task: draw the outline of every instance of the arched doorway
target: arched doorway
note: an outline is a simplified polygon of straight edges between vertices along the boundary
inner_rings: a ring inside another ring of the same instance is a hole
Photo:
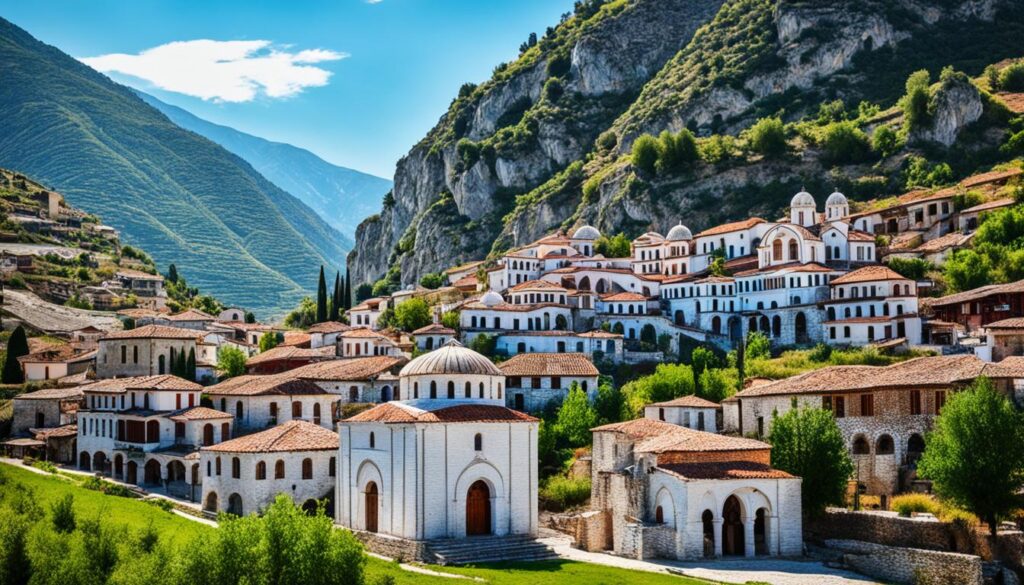
[[[797,343],[809,343],[809,338],[807,328],[807,322],[805,314],[802,312],[798,312],[795,318],[795,338]]]
[[[378,488],[376,483],[372,481],[367,484],[364,492],[365,524],[365,530],[374,533],[378,531]]]
[[[137,485],[138,483],[137,472],[138,464],[134,461],[128,461],[125,476],[125,481],[130,484]]]
[[[91,460],[90,456],[88,452],[83,451],[80,455],[79,462],[79,469],[85,471],[91,471]]]
[[[483,480],[478,480],[469,487],[466,503],[466,532],[468,536],[479,535],[486,535],[491,533],[491,516],[490,493],[488,485]]]
[[[155,459],[151,459],[144,464],[144,478],[143,483],[150,485],[157,485],[161,484],[161,467],[159,462]]]
[[[741,506],[737,496],[730,496],[726,501],[723,508],[723,524],[722,533],[723,555],[730,556],[741,556],[745,554],[744,531]]]
[[[766,528],[766,508],[761,508],[757,510],[755,517],[754,532],[755,555],[765,555],[769,554],[766,536],[767,533]]]
[[[908,441],[906,458],[908,463],[914,464],[919,460],[925,449],[925,442],[920,434],[915,433],[911,435]]]
[[[703,556],[709,558],[715,556],[714,516],[712,510],[705,510],[702,515],[703,543]]]
[[[42,412],[37,412],[35,418],[35,428],[45,428],[45,414]]]
[[[229,496],[227,512],[234,515],[239,516],[243,516],[243,507],[242,500],[240,494],[234,493]]]
[[[736,342],[740,341],[742,338],[742,324],[740,318],[736,317],[731,317],[728,321],[728,327],[729,337],[731,341]]]
[[[106,467],[107,459],[105,453],[100,451],[95,453],[93,457],[93,463],[92,468],[94,472],[102,474],[106,474]]]
[[[119,479],[123,478],[122,477],[123,471],[123,456],[119,453],[114,456],[114,463],[112,471],[112,477]]]
[[[218,496],[216,492],[210,492],[207,496],[206,500],[203,507],[204,511],[213,512],[218,512]]]
[[[772,318],[772,337],[776,338],[781,337],[781,331],[782,327],[781,322],[781,317],[777,315]]]

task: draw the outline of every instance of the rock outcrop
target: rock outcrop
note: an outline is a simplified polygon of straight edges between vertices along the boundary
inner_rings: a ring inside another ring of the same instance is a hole
[[[983,113],[984,105],[980,91],[963,75],[955,75],[943,81],[932,97],[933,106],[930,123],[924,128],[914,131],[911,136],[914,141],[936,143],[948,147],[955,143],[961,130],[979,120]]]

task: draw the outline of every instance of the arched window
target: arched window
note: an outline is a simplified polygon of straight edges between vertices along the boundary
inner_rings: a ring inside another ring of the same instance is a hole
[[[358,402],[359,398],[359,390],[357,386],[351,386],[349,390],[349,402],[352,403]]]
[[[465,384],[464,395],[465,398],[471,398],[472,394],[472,383],[467,381]]]
[[[292,419],[301,419],[303,412],[303,404],[299,401],[294,401],[292,404]]]
[[[479,392],[479,398],[484,398],[485,386],[483,382],[482,381],[479,385],[478,394]]]
[[[220,476],[222,472],[221,458],[217,457],[215,461],[215,465],[216,473],[217,476]]]
[[[315,403],[313,407],[313,423],[319,425],[321,422],[321,407],[319,403]]]
[[[232,478],[236,479],[240,479],[241,472],[240,471],[240,459],[237,457],[232,457]]]
[[[437,385],[436,381],[431,381],[430,388],[430,398],[432,399],[436,399],[437,397]]]
[[[311,458],[307,458],[302,460],[302,479],[308,480],[313,478],[313,467]]]
[[[772,254],[773,260],[778,261],[783,260],[783,244],[781,239],[776,239],[773,243]]]
[[[455,399],[455,385],[453,381],[449,381],[447,385],[447,399]]]
[[[789,261],[797,261],[799,258],[799,248],[798,244],[796,240],[791,240],[789,243]]]
[[[413,395],[413,399],[418,399],[419,395],[418,388],[418,382],[414,382]]]
[[[241,401],[237,401],[236,404],[236,417],[240,422],[243,417],[243,404]]]
[[[894,452],[894,442],[891,436],[887,434],[883,434],[878,439],[876,445],[876,455],[892,455]]]
[[[329,477],[336,477],[336,457],[332,456],[329,460]]]
[[[275,479],[283,479],[286,477],[285,468],[285,462],[282,460],[277,460],[275,464]]]
[[[369,446],[371,449],[375,448],[375,434],[374,432],[370,432],[369,437]]]
[[[266,463],[262,461],[259,461],[256,466],[255,471],[255,480],[266,480]]]
[[[866,439],[863,435],[859,435],[853,440],[852,451],[853,455],[865,455],[870,454],[870,445]]]
[[[482,451],[482,435],[479,433],[477,433],[474,438],[474,448],[476,452]]]

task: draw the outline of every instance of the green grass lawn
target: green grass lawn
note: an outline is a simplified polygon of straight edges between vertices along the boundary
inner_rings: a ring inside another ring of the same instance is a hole
[[[107,521],[138,530],[152,524],[162,537],[178,544],[214,528],[179,516],[138,500],[108,495],[80,487],[77,482],[60,476],[42,475],[10,465],[0,464],[0,472],[6,475],[9,484],[18,482],[32,489],[39,503],[48,513],[52,502],[68,493],[74,493],[76,511],[82,518],[101,513]],[[543,561],[539,562],[505,563],[472,567],[446,568],[428,567],[434,570],[478,578],[495,585],[585,584],[590,585],[707,585],[705,581],[660,574],[638,572],[569,561]],[[366,584],[372,585],[383,575],[393,576],[397,585],[454,585],[475,583],[471,580],[455,579],[412,573],[401,568],[395,563],[369,557],[367,565]]]

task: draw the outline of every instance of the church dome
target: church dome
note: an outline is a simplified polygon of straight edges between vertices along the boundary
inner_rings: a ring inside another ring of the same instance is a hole
[[[848,201],[846,197],[841,192],[836,191],[829,196],[826,202],[826,206],[837,205],[848,205]]]
[[[692,240],[692,233],[686,226],[679,224],[672,228],[668,233],[666,239],[670,241]]]
[[[497,292],[493,290],[490,290],[481,297],[480,302],[487,307],[491,307],[499,305],[504,303],[503,297]]]
[[[804,190],[802,190],[794,196],[791,201],[791,207],[815,207],[816,205],[815,201],[812,195]]]
[[[487,358],[454,340],[450,340],[438,349],[418,357],[409,362],[400,372],[401,377],[421,375],[472,375],[503,376],[502,372]]]
[[[572,237],[573,239],[582,240],[597,240],[600,236],[600,232],[595,227],[588,225],[584,225],[575,231]]]

